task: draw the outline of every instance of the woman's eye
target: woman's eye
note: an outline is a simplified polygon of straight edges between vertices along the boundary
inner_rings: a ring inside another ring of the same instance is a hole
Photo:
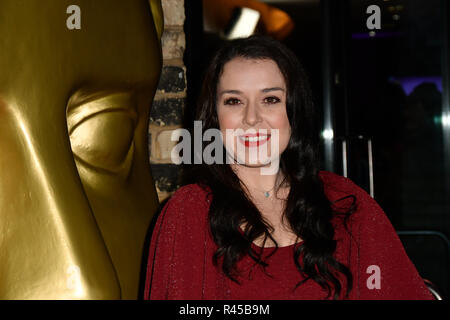
[[[280,102],[281,101],[278,97],[272,96],[271,97],[267,97],[264,99],[264,103],[269,104],[275,104]]]
[[[237,105],[241,103],[239,99],[235,98],[228,98],[230,99],[226,99],[224,102],[225,105]]]

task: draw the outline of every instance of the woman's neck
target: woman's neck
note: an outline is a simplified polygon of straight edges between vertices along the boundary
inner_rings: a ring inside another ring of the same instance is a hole
[[[263,175],[260,167],[252,167],[236,164],[232,164],[231,167],[242,183],[245,191],[248,192],[250,197],[255,200],[261,199],[273,200],[280,197],[286,198],[289,190],[284,180],[284,177],[280,169],[277,173],[270,175]]]
[[[250,192],[257,190],[262,191],[274,190],[276,188],[276,184],[280,182],[280,170],[276,174],[270,175],[262,175],[260,167],[251,167],[235,164],[231,165],[232,169],[238,177],[243,184],[248,188]]]
[[[277,241],[279,246],[287,246],[298,242],[298,237],[293,233],[285,220],[283,220],[283,213],[285,209],[286,202],[289,192],[289,186],[284,185],[281,171],[274,175],[260,175],[260,168],[250,167],[235,165],[232,169],[241,181],[247,188],[243,190],[248,192],[252,201],[261,213],[264,220],[273,227],[272,237]],[[258,246],[263,246],[264,236],[254,241]],[[275,245],[269,238],[264,245],[270,247]],[[263,194],[272,189],[269,196]],[[242,230],[244,230],[246,222],[241,225]]]

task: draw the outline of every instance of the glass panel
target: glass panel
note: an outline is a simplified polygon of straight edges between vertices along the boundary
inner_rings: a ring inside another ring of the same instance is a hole
[[[440,0],[408,0],[372,1],[352,0],[347,2],[350,6],[346,36],[348,43],[344,44],[347,54],[347,85],[348,103],[338,105],[336,113],[347,113],[345,125],[338,121],[337,128],[347,128],[341,132],[347,142],[347,168],[349,177],[369,191],[369,158],[366,140],[372,140],[374,197],[384,210],[397,230],[434,230],[447,237],[450,232],[450,212],[447,177],[449,176],[446,154],[446,142],[443,129],[446,123],[443,101],[443,80],[446,76],[444,39],[445,35],[444,14],[444,3]],[[369,16],[366,12],[367,6],[375,4],[381,8],[382,28],[371,33],[365,24]],[[423,252],[437,249],[418,238],[414,241],[403,237],[402,240],[412,244],[420,242],[424,245],[415,249]],[[336,162],[341,168],[342,142],[336,141]],[[436,279],[446,279],[440,287],[448,292],[448,274],[444,276],[440,273],[435,275]],[[441,251],[448,259],[448,246]],[[354,139],[361,135],[366,139]],[[413,253],[417,257],[426,255]]]

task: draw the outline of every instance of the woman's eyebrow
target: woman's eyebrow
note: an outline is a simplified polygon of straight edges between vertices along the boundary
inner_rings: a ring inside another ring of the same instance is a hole
[[[273,87],[271,88],[266,88],[262,90],[260,90],[264,93],[275,91],[283,91],[283,92],[286,90],[280,87]]]
[[[224,94],[241,94],[242,92],[238,90],[224,90],[219,93],[220,96]]]
[[[286,90],[280,87],[273,87],[271,88],[265,88],[261,90],[261,92],[266,93],[274,91],[284,91]],[[224,94],[242,94],[242,92],[238,90],[222,90],[224,91],[220,91],[219,94],[220,96]]]

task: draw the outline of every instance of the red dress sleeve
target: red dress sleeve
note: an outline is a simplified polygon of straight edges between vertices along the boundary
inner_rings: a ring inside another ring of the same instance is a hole
[[[144,299],[159,300],[173,299],[177,300],[184,299],[199,299],[202,291],[202,269],[204,257],[205,230],[207,230],[204,224],[205,208],[205,200],[197,185],[188,185],[177,190],[166,204],[158,217],[152,233],[148,259],[144,295]]]
[[[144,299],[149,300],[150,298],[159,300],[163,299],[167,299],[169,287],[169,281],[171,258],[169,253],[173,252],[175,242],[176,228],[176,218],[171,201],[169,200],[164,207],[158,217],[155,225],[152,234],[147,265],[146,280],[145,284]]]
[[[350,268],[354,277],[354,288],[350,295],[350,299],[375,300],[430,300],[434,299],[415,267],[407,255],[395,230],[384,212],[374,199],[350,180],[340,176],[341,189],[355,196],[357,208],[350,219],[352,226],[351,264]]]

